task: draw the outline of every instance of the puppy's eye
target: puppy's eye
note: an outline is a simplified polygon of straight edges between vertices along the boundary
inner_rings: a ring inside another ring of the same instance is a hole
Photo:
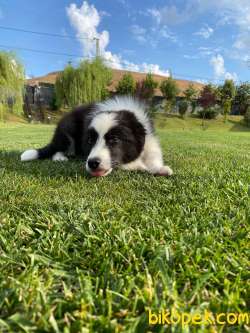
[[[93,129],[89,129],[87,133],[87,137],[86,140],[87,144],[92,145],[95,143],[98,137],[98,136],[97,132]]]
[[[111,144],[112,145],[117,144],[119,141],[118,137],[114,136],[106,138],[107,143]]]
[[[91,145],[92,144],[93,144],[95,140],[94,139],[90,134],[87,138],[87,144]]]

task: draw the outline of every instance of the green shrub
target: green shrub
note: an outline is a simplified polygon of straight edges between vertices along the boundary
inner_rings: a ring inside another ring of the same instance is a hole
[[[227,116],[230,114],[232,106],[232,102],[231,99],[225,99],[225,101],[223,103],[223,107],[222,112],[224,116],[224,121],[228,120],[227,119]]]
[[[120,95],[134,95],[135,93],[136,87],[136,83],[133,76],[129,73],[126,74],[125,73],[119,82],[116,88],[116,93]]]
[[[157,88],[158,84],[154,79],[152,74],[150,73],[149,72],[146,76],[146,78],[140,81],[136,82],[136,88],[135,93],[138,98],[146,101],[150,103],[152,103],[153,95],[154,97],[155,89]]]
[[[176,98],[179,93],[179,89],[175,79],[174,80],[171,76],[161,82],[160,89],[164,98],[165,98],[166,102],[165,107],[166,113],[171,112],[172,108],[174,105],[176,101]]]
[[[250,106],[248,106],[247,110],[244,116],[244,119],[248,127],[249,126],[250,128]]]
[[[158,110],[156,106],[152,106],[148,109],[148,113],[151,118],[154,118],[156,115]]]
[[[198,114],[200,118],[205,119],[214,119],[218,116],[219,112],[219,108],[217,107],[210,107],[208,108],[204,108],[198,111]]]
[[[178,111],[181,117],[184,118],[185,115],[188,109],[188,105],[189,105],[187,101],[185,100],[183,100],[179,102],[178,107]]]

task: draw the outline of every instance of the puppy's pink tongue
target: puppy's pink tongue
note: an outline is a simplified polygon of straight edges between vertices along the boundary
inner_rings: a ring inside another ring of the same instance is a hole
[[[104,175],[105,175],[106,171],[104,170],[98,170],[100,171],[95,171],[91,172],[91,175],[95,177],[100,177]]]

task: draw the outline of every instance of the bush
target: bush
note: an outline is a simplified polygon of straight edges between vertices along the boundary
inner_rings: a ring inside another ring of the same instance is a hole
[[[250,83],[248,82],[244,82],[246,83],[242,83],[239,87],[238,85],[235,98],[234,103],[238,108],[240,114],[243,115],[245,114],[248,109],[248,107],[250,104]]]
[[[146,78],[136,83],[136,88],[135,93],[138,98],[146,101],[151,102],[155,92],[156,87],[157,89],[158,83],[155,81],[154,80],[153,75],[150,73],[149,72],[146,76]]]
[[[211,107],[207,108],[204,108],[198,111],[198,114],[200,118],[205,119],[215,119],[218,115],[220,111],[218,107]]]
[[[167,113],[170,112],[174,104],[175,104],[176,98],[179,92],[179,89],[175,80],[170,76],[161,83],[160,88],[161,91],[163,96],[166,100],[165,109]]]
[[[249,126],[250,128],[250,106],[249,106],[244,116],[244,119],[248,127]]]
[[[119,81],[117,86],[116,89],[116,93],[122,95],[134,95],[135,93],[136,87],[136,83],[133,77],[129,72],[128,74],[124,74],[120,81]]]
[[[185,115],[188,109],[188,105],[189,105],[187,101],[185,100],[181,101],[180,101],[178,105],[178,111],[181,117],[184,118]]]
[[[227,119],[227,116],[230,114],[232,106],[232,103],[230,99],[226,99],[223,104],[223,107],[222,112],[224,116],[224,121],[228,120]]]
[[[157,107],[156,106],[152,106],[148,109],[148,113],[150,117],[150,118],[154,118],[156,115],[158,111]]]

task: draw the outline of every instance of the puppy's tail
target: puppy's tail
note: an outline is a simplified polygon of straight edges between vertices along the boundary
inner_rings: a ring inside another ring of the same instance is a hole
[[[48,144],[48,145],[42,148],[35,150],[37,149],[32,149],[24,151],[21,155],[21,161],[29,161],[39,159],[45,159],[50,158],[56,153],[56,149],[55,148],[52,144]]]

